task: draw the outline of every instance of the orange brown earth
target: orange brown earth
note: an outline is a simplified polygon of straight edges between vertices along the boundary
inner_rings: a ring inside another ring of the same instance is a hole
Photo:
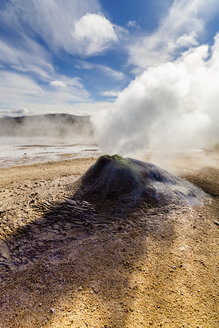
[[[91,159],[81,159],[0,169],[0,328],[17,327],[28,328],[51,327],[95,328],[150,327],[187,328],[218,327],[217,305],[218,301],[217,276],[218,253],[217,242],[219,219],[219,155],[215,152],[209,152],[206,157],[214,160],[200,163],[200,159],[195,157],[181,156],[173,164],[184,177],[212,196],[212,202],[199,207],[179,207],[175,205],[162,207],[137,207],[126,213],[103,205],[100,209],[85,201],[73,201],[72,196],[77,188],[77,180],[95,160]]]

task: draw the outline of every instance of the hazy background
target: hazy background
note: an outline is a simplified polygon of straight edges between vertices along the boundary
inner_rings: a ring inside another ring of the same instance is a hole
[[[151,151],[164,155],[169,152],[198,151],[215,147],[219,141],[219,91],[219,0],[159,0],[152,2],[148,0],[122,0],[118,1],[98,0],[52,0],[48,1],[26,0],[2,0],[0,6],[0,117],[34,115],[44,115],[40,118],[28,119],[16,126],[8,121],[0,122],[0,136],[32,137],[30,144],[44,146],[52,142],[56,144],[96,144],[101,153],[115,153],[143,158]],[[74,128],[60,116],[54,122],[45,115],[49,113],[62,113],[91,117],[92,124],[74,124]],[[5,140],[1,137],[0,145],[18,144],[16,139]],[[21,146],[26,145],[23,139]]]
[[[0,167],[5,167],[23,164],[27,164],[57,160],[61,160],[84,157],[98,156],[99,152],[94,138],[93,127],[88,116],[79,116],[64,114],[49,114],[43,115],[10,117],[0,118]]]

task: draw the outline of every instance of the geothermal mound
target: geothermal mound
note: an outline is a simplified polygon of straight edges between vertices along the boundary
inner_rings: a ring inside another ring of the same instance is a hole
[[[95,164],[88,169],[86,173],[82,176],[80,192],[83,196],[89,198],[96,197],[100,200],[110,200],[128,203],[128,205],[134,205],[139,201],[143,201],[149,204],[158,205],[178,204],[181,205],[200,205],[204,199],[208,197],[203,191],[190,183],[171,174],[155,165],[130,158],[124,158],[117,155],[112,156],[104,155],[99,158]]]

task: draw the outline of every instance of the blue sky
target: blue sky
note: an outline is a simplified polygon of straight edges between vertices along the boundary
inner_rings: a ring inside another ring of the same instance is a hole
[[[213,45],[215,36],[219,30],[219,0],[175,0],[101,0],[0,0],[0,115],[38,114],[52,112],[65,112],[75,114],[89,114],[109,108],[116,100],[119,94],[144,72],[163,63],[176,61],[185,51],[203,44]]]

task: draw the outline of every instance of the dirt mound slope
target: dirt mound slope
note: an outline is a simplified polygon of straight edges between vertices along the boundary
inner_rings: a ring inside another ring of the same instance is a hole
[[[123,328],[144,327],[193,328],[218,327],[217,262],[218,246],[219,174],[217,158],[217,166],[198,170],[200,158],[186,156],[185,160],[180,158],[180,165],[187,174],[186,178],[212,196],[212,201],[196,207],[171,205],[162,207],[142,206],[131,207],[130,212],[115,214],[110,212],[108,207],[100,212],[98,207],[82,199],[74,199],[74,192],[78,191],[78,179],[94,163],[93,159],[81,159],[31,165],[0,170],[0,295],[0,327],[9,328],[58,328],[69,327],[73,328],[84,327],[92,328],[115,327]],[[114,203],[109,200],[112,209]],[[102,201],[104,207],[107,201]]]
[[[124,158],[117,155],[111,156],[107,155],[99,157],[96,163],[89,168],[82,178],[80,193],[83,197],[98,196],[98,198],[106,200],[115,200],[133,205],[140,200],[142,200],[149,204],[166,205],[170,204],[187,205],[200,205],[208,196],[199,188],[188,182],[169,173],[163,169],[153,164],[129,158]]]

